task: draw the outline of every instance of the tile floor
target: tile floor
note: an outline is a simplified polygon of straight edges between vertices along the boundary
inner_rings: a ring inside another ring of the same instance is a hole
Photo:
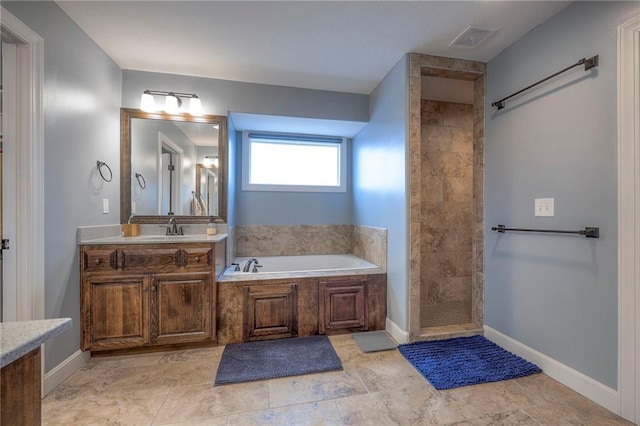
[[[46,397],[42,404],[43,425],[117,424],[144,425],[388,425],[599,425],[630,424],[543,374],[512,380],[442,391],[437,391],[395,350],[366,354],[362,352],[349,334],[330,338],[343,363],[343,371],[325,373],[214,387],[213,381],[223,347],[129,356],[92,359],[85,367],[79,370]]]

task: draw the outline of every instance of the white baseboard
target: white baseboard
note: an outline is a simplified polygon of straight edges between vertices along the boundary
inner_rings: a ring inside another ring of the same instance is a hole
[[[498,331],[486,325],[484,327],[484,336],[491,341],[511,352],[539,366],[543,371],[547,375],[614,413],[619,415],[620,409],[620,402],[618,392],[587,376],[521,343]]]
[[[90,357],[90,351],[84,352],[79,350],[69,357],[50,371],[44,375],[43,384],[43,397],[45,396],[53,390],[65,380],[69,377],[78,369],[84,366]]]
[[[386,320],[386,331],[395,339],[397,343],[402,344],[409,342],[409,333],[401,329],[400,327],[387,317]]]

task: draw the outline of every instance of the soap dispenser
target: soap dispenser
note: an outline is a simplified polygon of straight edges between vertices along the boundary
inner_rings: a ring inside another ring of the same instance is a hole
[[[212,221],[210,221],[207,228],[207,235],[212,236],[210,235],[215,235],[217,232],[217,228],[214,222]]]

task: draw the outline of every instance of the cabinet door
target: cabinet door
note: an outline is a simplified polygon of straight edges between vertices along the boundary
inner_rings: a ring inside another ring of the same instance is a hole
[[[367,280],[346,280],[344,281],[321,281],[319,284],[319,333],[324,335],[327,331],[334,330],[348,330],[359,331],[366,330],[368,326],[367,291]]]
[[[118,349],[144,345],[149,342],[148,321],[149,316],[148,297],[148,280],[142,276],[112,277],[85,279],[82,284],[83,341],[82,350],[91,350]]]
[[[278,284],[272,285],[249,286],[244,288],[244,331],[243,340],[246,341],[293,337],[297,336],[297,284]]]
[[[213,336],[213,317],[212,312],[213,296],[211,274],[168,274],[156,275],[152,276],[151,293],[151,343],[156,344],[165,344],[211,340]]]

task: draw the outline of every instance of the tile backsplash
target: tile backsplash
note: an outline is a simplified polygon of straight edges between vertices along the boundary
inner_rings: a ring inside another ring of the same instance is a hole
[[[234,227],[230,232],[232,244],[235,250],[235,256],[285,256],[323,254],[353,254],[386,269],[386,257],[387,235],[386,229],[351,225],[249,225]]]

